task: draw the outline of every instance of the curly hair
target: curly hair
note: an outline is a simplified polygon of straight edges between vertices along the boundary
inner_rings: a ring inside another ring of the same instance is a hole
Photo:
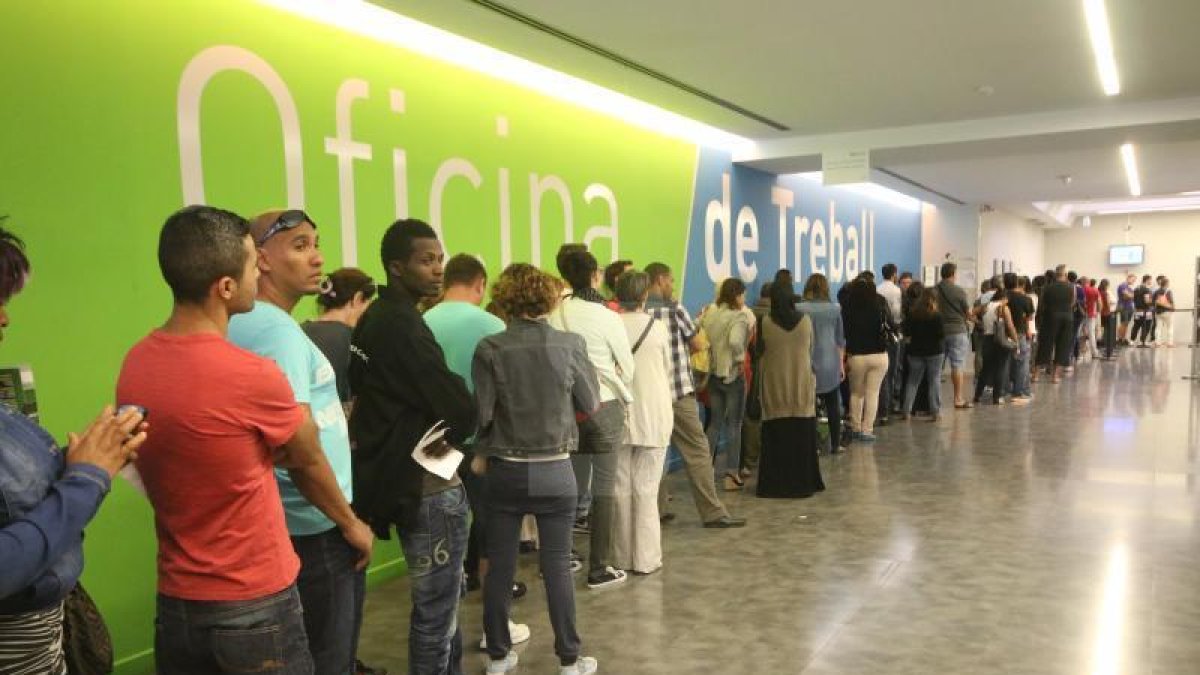
[[[514,263],[505,269],[493,286],[492,295],[494,301],[503,314],[510,318],[533,318],[543,316],[549,313],[557,306],[563,287],[560,280],[531,265],[524,263]]]
[[[21,239],[14,234],[0,227],[0,304],[4,304],[23,289],[31,271],[31,266],[24,249],[24,244]],[[5,222],[6,216],[0,216],[0,223]]]

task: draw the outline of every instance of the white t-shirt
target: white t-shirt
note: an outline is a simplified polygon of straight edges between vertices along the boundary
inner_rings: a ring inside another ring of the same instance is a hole
[[[902,321],[902,297],[903,293],[899,286],[889,280],[885,280],[877,286],[877,293],[884,298],[889,308],[893,320],[898,326]]]
[[[982,330],[985,335],[993,335],[996,327],[997,317],[997,311],[1000,306],[1000,302],[988,302],[985,312],[982,319]]]
[[[629,445],[662,448],[668,446],[674,423],[673,406],[674,398],[672,386],[671,341],[667,328],[662,321],[653,320],[653,324],[634,356],[635,362],[635,375],[632,388],[633,401],[628,410],[625,443]],[[631,347],[638,341],[651,317],[642,311],[620,314]]]

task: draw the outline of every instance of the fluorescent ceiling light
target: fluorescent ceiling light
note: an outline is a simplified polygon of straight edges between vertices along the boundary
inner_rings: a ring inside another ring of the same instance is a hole
[[[887,203],[906,210],[919,211],[923,201],[879,184],[869,183],[856,183],[827,186],[833,189],[843,189],[873,199]],[[823,185],[823,171],[790,174],[800,178]]]
[[[1125,143],[1120,148],[1120,152],[1126,175],[1130,193],[1133,197],[1141,196],[1142,192],[1136,159],[1132,143]]]
[[[720,148],[735,152],[744,152],[752,149],[753,141],[614,91],[403,16],[363,0],[259,0],[265,4],[313,20],[520,86],[661,134],[704,146]]]
[[[1120,85],[1107,11],[1104,0],[1084,0],[1085,13],[1092,49],[1105,95],[1112,96],[1120,93]]]

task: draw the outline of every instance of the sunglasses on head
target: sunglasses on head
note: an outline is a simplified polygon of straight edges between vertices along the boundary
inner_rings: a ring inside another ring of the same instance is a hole
[[[306,222],[312,225],[314,229],[317,228],[315,221],[308,216],[303,210],[294,209],[282,212],[275,221],[257,241],[257,245],[261,246],[272,237],[280,232],[292,229]]]

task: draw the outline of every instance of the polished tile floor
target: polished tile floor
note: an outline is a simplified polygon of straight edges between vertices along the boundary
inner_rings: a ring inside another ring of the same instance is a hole
[[[667,564],[662,572],[600,593],[578,586],[578,615],[586,653],[600,658],[601,672],[619,675],[762,673],[794,674],[941,673],[1200,673],[1200,498],[1197,491],[1200,388],[1180,378],[1190,371],[1190,349],[1130,350],[1116,363],[1085,364],[1062,384],[1038,383],[1033,404],[948,412],[939,425],[916,421],[882,427],[878,443],[821,460],[828,491],[802,501],[758,500],[750,492],[727,496],[732,510],[751,518],[745,530],[702,530],[681,476],[670,476],[678,519],[663,530]],[[362,642],[363,659],[405,673],[408,587],[402,578],[370,592]],[[517,673],[557,673],[535,556],[523,556],[520,577],[531,583],[529,596],[514,603],[514,619],[531,625],[534,638],[518,648],[522,661]],[[465,672],[482,672],[480,594],[471,593],[460,614],[468,642]]]

